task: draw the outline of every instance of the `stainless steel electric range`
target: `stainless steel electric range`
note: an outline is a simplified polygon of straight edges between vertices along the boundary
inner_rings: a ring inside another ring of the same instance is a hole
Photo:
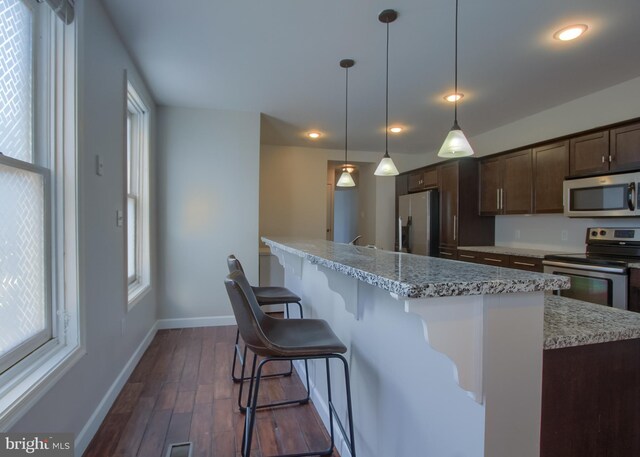
[[[640,228],[616,228],[598,227],[588,229],[586,239],[587,246],[585,254],[562,254],[545,256],[543,263],[545,273],[558,274],[571,277],[571,288],[555,292],[560,295],[585,301],[621,309],[628,309],[629,273],[629,263],[640,263]]]

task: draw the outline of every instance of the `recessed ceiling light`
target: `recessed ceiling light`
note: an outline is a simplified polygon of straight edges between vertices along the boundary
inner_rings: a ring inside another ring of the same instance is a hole
[[[307,135],[309,138],[314,140],[320,138],[321,134],[320,132],[314,131],[310,131],[312,132],[308,132]]]
[[[568,41],[573,40],[581,36],[588,28],[588,26],[584,24],[577,24],[565,27],[559,30],[553,35],[555,39],[562,41]]]
[[[395,133],[399,133],[403,131],[403,128],[398,126],[394,126],[389,129],[390,132]]]
[[[443,97],[446,101],[450,102],[454,102],[459,100],[463,98],[464,96],[464,94],[460,93],[451,93],[453,94],[449,94]]]

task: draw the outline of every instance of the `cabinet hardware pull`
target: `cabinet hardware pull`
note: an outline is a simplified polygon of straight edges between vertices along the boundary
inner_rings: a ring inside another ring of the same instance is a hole
[[[513,263],[516,265],[518,265],[534,267],[537,265],[530,263],[515,261]]]
[[[605,158],[606,157],[602,156],[602,163],[605,163]]]
[[[455,242],[457,239],[457,217],[455,214],[453,217],[453,226],[454,224],[453,231],[453,238]]]
[[[500,259],[488,258],[484,258],[484,260],[494,262],[502,262],[502,260]]]
[[[609,160],[610,164],[612,161],[612,157],[613,156],[609,155]]]
[[[475,256],[469,255],[459,254],[459,257],[468,258],[475,259]]]
[[[441,251],[441,253],[442,255],[451,256],[454,254],[446,252],[445,251]]]

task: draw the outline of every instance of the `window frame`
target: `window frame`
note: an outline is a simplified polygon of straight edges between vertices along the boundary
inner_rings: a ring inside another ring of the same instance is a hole
[[[22,0],[34,13],[34,57],[38,53],[38,65],[32,68],[34,97],[32,108],[33,124],[33,162],[47,165],[48,181],[48,221],[45,231],[49,231],[48,260],[51,305],[49,309],[52,335],[51,339],[0,375],[0,430],[7,430],[14,424],[86,353],[83,342],[82,314],[79,301],[78,229],[77,128],[77,42],[77,25],[64,25],[49,7],[34,0]]]
[[[125,70],[125,111],[124,116],[125,130],[125,208],[127,208],[125,222],[126,229],[125,244],[125,272],[128,298],[127,310],[132,309],[151,288],[150,242],[149,147],[150,124],[149,119],[150,111],[142,96],[128,77]],[[129,225],[130,221],[128,208],[129,198],[135,202],[135,244],[134,248],[135,276],[129,276]]]

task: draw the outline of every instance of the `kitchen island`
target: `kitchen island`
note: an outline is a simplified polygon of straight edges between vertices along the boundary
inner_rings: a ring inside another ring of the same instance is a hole
[[[544,292],[570,286],[567,278],[523,271],[378,250],[315,240],[262,238],[285,268],[285,285],[301,296],[306,316],[326,319],[348,348],[347,357],[351,370],[357,450],[360,456],[368,456],[509,457],[539,457],[540,449]],[[312,397],[323,420],[327,420],[324,366],[311,363]],[[344,402],[337,398],[338,413],[344,415]],[[338,442],[338,449],[344,457],[349,452]],[[334,392],[339,396],[342,392],[337,383]]]
[[[542,408],[541,457],[553,457],[616,456],[623,457],[640,455],[640,347],[640,313],[636,313],[557,296],[546,296],[545,301],[545,350],[543,354],[543,387]]]

